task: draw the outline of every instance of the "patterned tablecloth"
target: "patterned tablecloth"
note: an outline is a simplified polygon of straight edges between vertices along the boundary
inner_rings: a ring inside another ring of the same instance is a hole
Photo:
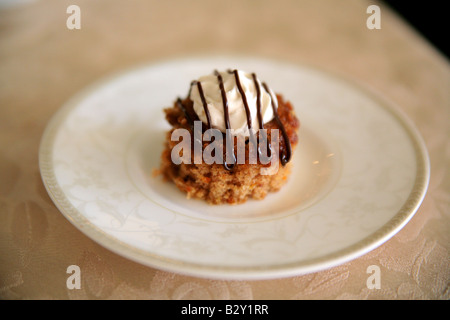
[[[15,6],[1,5],[0,14],[0,299],[449,299],[449,265],[450,163],[450,69],[448,60],[429,44],[401,19],[380,3],[362,0],[205,1],[158,1],[76,0],[21,1]],[[431,163],[431,176],[428,192],[417,214],[398,234],[373,251],[355,260],[321,272],[280,279],[245,281],[226,281],[191,277],[150,268],[128,260],[105,249],[84,235],[62,216],[48,196],[42,182],[38,165],[38,154],[40,139],[49,120],[65,101],[85,87],[100,78],[133,66],[156,60],[201,55],[240,54],[309,64],[351,77],[374,88],[399,105],[415,124],[425,140]],[[81,289],[72,290],[66,286],[69,265],[78,265],[83,273]],[[381,29],[369,29],[367,7],[373,3],[381,7]],[[382,286],[378,289],[367,288],[368,266],[379,266]],[[67,8],[74,3],[80,8],[80,29],[69,29]]]

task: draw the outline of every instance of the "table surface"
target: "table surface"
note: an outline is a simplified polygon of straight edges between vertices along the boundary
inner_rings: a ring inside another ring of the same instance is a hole
[[[388,8],[381,4],[381,29],[370,29],[365,25],[369,15],[366,11],[373,1],[354,0],[206,1],[155,1],[79,0],[77,4],[81,11],[81,30],[69,30],[66,25],[69,15],[66,11],[71,2],[58,0],[37,0],[0,8],[0,289],[0,299],[449,299],[449,251],[450,181],[448,168],[450,163],[450,69],[448,60]],[[38,152],[41,136],[52,115],[73,95],[100,78],[140,64],[166,59],[205,54],[209,55],[240,54],[308,64],[351,77],[377,90],[396,103],[415,124],[425,141],[430,156],[431,176],[427,195],[414,217],[401,231],[384,244],[360,258],[321,272],[280,279],[244,281],[227,281],[192,277],[158,270],[130,261],[107,250],[84,235],[63,217],[48,196],[42,182],[38,165]],[[67,289],[67,268],[77,264],[83,272],[81,289]],[[369,276],[366,269],[373,264],[380,268],[381,289],[369,289],[366,283]]]

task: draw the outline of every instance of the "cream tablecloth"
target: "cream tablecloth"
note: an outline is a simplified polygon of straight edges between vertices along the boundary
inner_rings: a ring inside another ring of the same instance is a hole
[[[448,171],[450,155],[450,69],[448,61],[402,20],[381,4],[364,0],[196,1],[40,0],[0,9],[0,298],[5,299],[449,299],[449,248],[450,180]],[[85,236],[63,217],[49,198],[42,183],[38,166],[38,148],[43,131],[50,118],[67,99],[99,78],[139,64],[158,60],[198,54],[242,54],[310,64],[352,77],[373,87],[398,104],[417,126],[427,145],[431,163],[431,178],[428,192],[418,212],[402,231],[377,249],[355,260],[328,270],[296,277],[259,281],[225,281],[191,277],[150,268],[125,259],[105,249]],[[69,290],[66,285],[68,265],[79,265],[83,273],[81,290]],[[368,6],[375,3],[381,6],[381,30],[369,30],[366,25]],[[67,7],[75,3],[81,8],[81,30],[71,30],[66,27]],[[381,289],[369,289],[366,284],[369,265],[379,266],[381,274]]]

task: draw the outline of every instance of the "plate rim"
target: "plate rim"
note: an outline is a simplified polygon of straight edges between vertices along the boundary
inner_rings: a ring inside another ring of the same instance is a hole
[[[64,103],[53,115],[47,124],[40,141],[38,156],[39,169],[43,183],[51,199],[57,208],[69,222],[84,234],[98,244],[119,255],[141,264],[166,271],[184,274],[190,276],[228,280],[257,280],[278,278],[294,276],[321,271],[347,262],[366,254],[387,241],[405,226],[416,213],[424,199],[428,188],[430,176],[430,162],[428,152],[424,141],[419,131],[405,113],[392,101],[370,86],[346,75],[337,73],[320,67],[302,62],[298,63],[260,57],[236,55],[220,56],[191,56],[153,61],[120,71],[100,79],[80,91]],[[59,128],[68,114],[87,96],[103,86],[121,77],[143,69],[161,65],[186,62],[206,59],[244,60],[248,59],[275,64],[281,64],[299,68],[311,69],[332,78],[337,81],[343,81],[349,86],[366,95],[393,116],[407,134],[413,146],[417,164],[416,175],[412,189],[403,205],[391,219],[370,235],[351,245],[319,257],[293,262],[261,267],[251,266],[227,266],[207,265],[199,263],[185,262],[148,252],[128,244],[108,234],[92,223],[71,204],[57,182],[52,159],[53,147]]]

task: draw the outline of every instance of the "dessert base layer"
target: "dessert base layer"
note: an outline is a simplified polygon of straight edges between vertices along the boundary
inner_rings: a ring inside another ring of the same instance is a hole
[[[180,142],[171,140],[172,132],[176,129],[181,128],[189,130],[193,137],[192,128],[186,118],[195,116],[192,112],[192,102],[187,99],[182,101],[184,110],[175,103],[173,107],[165,109],[167,121],[172,125],[172,129],[167,133],[164,150],[162,156],[161,166],[159,171],[168,181],[172,181],[180,190],[186,193],[187,198],[201,199],[211,204],[237,204],[246,202],[250,198],[258,200],[265,198],[268,193],[278,191],[287,182],[291,169],[291,163],[281,165],[280,156],[284,151],[285,145],[281,133],[278,134],[278,143],[272,144],[272,155],[276,159],[268,164],[263,164],[258,160],[251,157],[253,153],[249,152],[250,146],[249,142],[245,144],[245,163],[236,165],[232,170],[227,170],[222,163],[207,164],[203,162],[199,164],[187,163],[175,164],[172,160],[172,150]],[[278,113],[287,133],[293,150],[295,149],[298,139],[297,132],[300,124],[293,111],[291,104],[283,101],[282,97],[278,95]],[[278,129],[276,121],[271,121],[264,126],[267,131],[267,141],[272,141],[272,129]],[[226,148],[221,148],[224,160],[226,156]],[[263,174],[263,169],[270,169],[270,174]],[[190,159],[194,159],[194,148],[190,148],[192,153]],[[203,150],[211,143],[203,142]],[[238,144],[235,138],[235,156]]]

